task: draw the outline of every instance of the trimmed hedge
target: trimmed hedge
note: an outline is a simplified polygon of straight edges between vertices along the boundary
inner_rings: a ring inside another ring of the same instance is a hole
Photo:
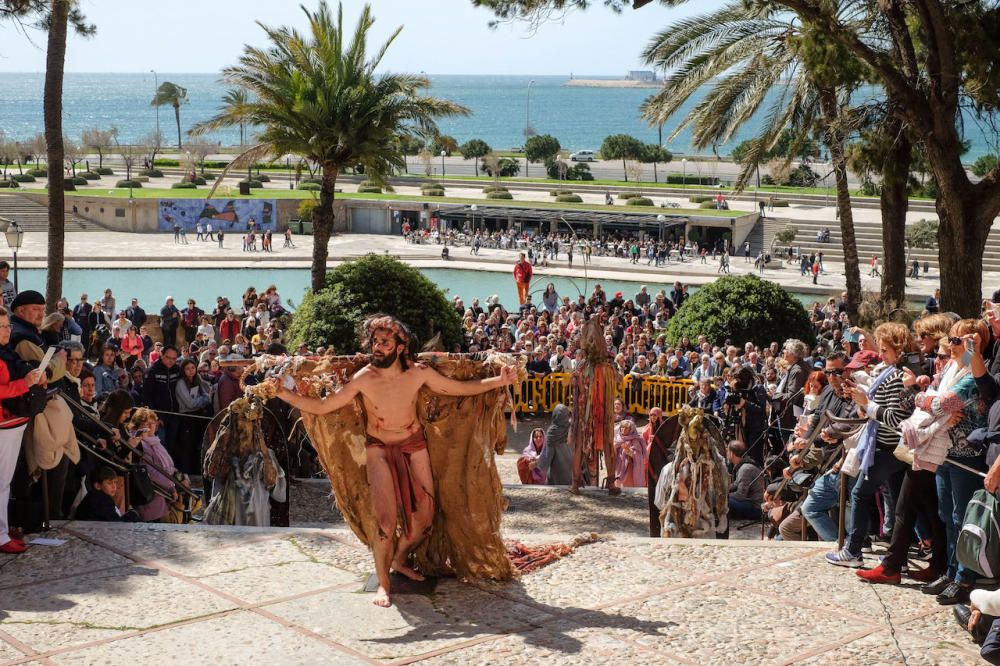
[[[115,187],[118,188],[127,188],[131,187],[137,189],[142,187],[142,183],[135,179],[131,181],[127,180],[121,180],[117,181]]]
[[[263,183],[258,180],[252,180],[248,181],[246,180],[242,180],[238,183],[243,184],[249,183],[249,187],[252,189],[257,188],[263,188]]]
[[[559,202],[568,203],[582,203],[583,199],[579,195],[573,194],[561,194],[556,196],[555,201]]]
[[[88,179],[82,176],[83,175],[79,175],[66,180],[70,181],[76,186],[88,185],[89,183]]]
[[[0,180],[0,188],[10,188],[15,189],[19,187],[19,186],[16,180]]]
[[[443,197],[445,192],[443,188],[427,188],[421,190],[421,194],[424,196]]]
[[[699,209],[717,209],[717,204],[712,201],[704,201],[699,204]]]
[[[626,201],[626,205],[631,206],[653,206],[654,202],[650,199],[645,197],[640,196],[636,196],[631,198]]]
[[[567,189],[557,189],[549,192],[550,196],[557,197],[561,195],[572,195],[575,193],[571,190]]]
[[[135,182],[146,183],[150,182],[149,181],[149,176],[139,175],[141,176],[136,176],[131,179]]]
[[[503,186],[489,185],[483,188],[483,193],[488,194],[498,192],[506,193],[509,190]]]
[[[197,186],[198,185],[203,186],[207,184],[207,182],[205,178],[201,176],[196,176],[196,177],[187,181],[188,182],[193,184]]]
[[[697,204],[701,204],[701,203],[714,200],[712,196],[700,195],[689,196],[689,202]]]
[[[158,166],[173,167],[179,167],[180,164],[179,160],[173,159],[155,159],[153,165],[154,167]]]
[[[781,199],[776,199],[771,202],[772,207],[789,207],[789,201]]]
[[[171,185],[171,189],[197,189],[196,183],[190,182],[176,182]]]
[[[311,182],[303,182],[298,183],[297,189],[304,191],[321,191],[321,185],[317,183]]]
[[[363,184],[358,187],[357,192],[360,193],[369,193],[382,194],[382,188],[376,185],[365,185]]]
[[[719,178],[715,177],[701,177],[694,175],[669,174],[667,178],[667,184],[689,184],[711,186],[717,186],[719,182]]]
[[[16,174],[12,176],[13,180],[19,183],[23,183],[36,182],[36,178],[32,175],[28,173],[23,174]]]
[[[31,175],[37,178],[44,177],[48,177],[48,172],[46,168],[38,168],[34,169],[28,169],[27,174]]]
[[[312,184],[322,185],[322,179],[317,177],[305,177],[300,180],[300,183],[314,183]]]
[[[114,170],[109,167],[100,167],[95,170],[97,174],[104,175],[114,175]]]
[[[77,175],[89,181],[95,180],[99,180],[101,176],[100,174],[93,171],[89,171],[85,172],[82,172]]]
[[[486,194],[486,199],[498,199],[511,200],[513,199],[513,195],[506,191],[494,191]]]
[[[257,174],[254,178],[254,180],[257,180],[261,182],[271,182],[271,181],[270,177],[266,174],[260,173],[262,174]]]
[[[621,200],[627,200],[633,198],[643,196],[639,193],[635,192],[622,192],[617,195],[617,198]]]
[[[162,171],[155,168],[147,169],[140,170],[139,174],[148,177],[153,177],[162,178],[164,175]]]

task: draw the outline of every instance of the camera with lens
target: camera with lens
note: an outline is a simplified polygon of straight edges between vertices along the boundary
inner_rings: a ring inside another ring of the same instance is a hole
[[[728,392],[724,400],[724,404],[729,405],[734,407],[739,405],[742,401],[751,399],[751,391],[744,389],[739,389]]]

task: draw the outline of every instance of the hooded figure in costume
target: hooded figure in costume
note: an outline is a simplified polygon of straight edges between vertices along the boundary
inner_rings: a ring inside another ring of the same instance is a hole
[[[593,317],[584,325],[580,344],[584,354],[584,360],[572,374],[572,399],[575,407],[570,427],[570,444],[574,453],[571,491],[578,492],[585,464],[590,478],[596,482],[598,475],[597,463],[599,455],[603,454],[609,493],[616,494],[621,492],[613,482],[615,477],[614,434],[614,401],[620,376],[611,363],[599,318]]]
[[[546,434],[546,444],[538,461],[538,468],[547,474],[547,485],[571,485],[573,478],[573,452],[568,443],[570,431],[570,410],[566,405],[558,404],[553,411],[551,423]]]

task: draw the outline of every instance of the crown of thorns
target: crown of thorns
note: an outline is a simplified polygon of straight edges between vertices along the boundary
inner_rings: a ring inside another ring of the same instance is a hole
[[[393,317],[386,315],[371,316],[365,323],[364,328],[366,338],[371,341],[376,331],[383,330],[390,331],[404,346],[409,347],[411,339],[411,336],[406,326]]]

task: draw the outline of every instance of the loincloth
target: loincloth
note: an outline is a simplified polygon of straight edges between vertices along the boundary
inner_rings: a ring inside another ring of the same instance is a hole
[[[413,480],[412,476],[410,458],[412,454],[426,449],[428,444],[422,428],[401,443],[387,444],[367,433],[365,447],[381,447],[385,452],[394,487],[398,518],[402,524],[402,532],[409,537],[410,519],[416,509],[418,502],[426,497],[431,497],[432,493]]]

